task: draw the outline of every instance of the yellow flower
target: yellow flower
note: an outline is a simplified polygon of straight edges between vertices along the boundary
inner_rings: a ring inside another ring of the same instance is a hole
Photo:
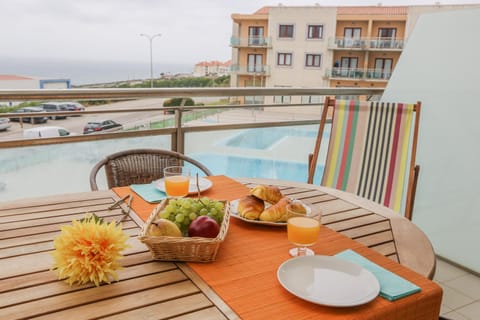
[[[111,283],[111,279],[118,280],[118,276],[116,270],[122,268],[118,261],[122,256],[120,252],[129,247],[125,241],[130,237],[123,232],[121,225],[117,226],[115,222],[105,223],[96,216],[87,214],[87,218],[83,219],[79,221],[73,220],[71,225],[61,227],[61,234],[54,241],[54,250],[52,254],[54,261],[53,269],[57,269],[58,279],[65,279],[70,286],[75,283],[82,284],[93,282],[97,287],[103,282]]]

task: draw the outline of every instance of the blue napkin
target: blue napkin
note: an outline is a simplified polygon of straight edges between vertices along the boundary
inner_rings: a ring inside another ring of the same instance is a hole
[[[152,203],[156,203],[160,202],[167,197],[165,193],[157,189],[153,183],[149,184],[134,184],[130,185],[130,188],[142,198],[146,201]]]
[[[335,255],[335,256],[357,264],[370,271],[376,277],[380,284],[380,295],[390,301],[393,301],[398,299],[420,291],[421,288],[407,280],[383,268],[355,252],[349,249]]]

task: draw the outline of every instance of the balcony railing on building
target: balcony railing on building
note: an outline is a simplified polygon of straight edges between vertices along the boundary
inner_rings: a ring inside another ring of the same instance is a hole
[[[371,69],[349,68],[335,67],[331,69],[326,69],[326,78],[352,79],[353,80],[380,80],[385,81],[390,79],[392,72],[391,70],[381,69]]]
[[[230,44],[233,47],[254,47],[271,48],[271,38],[269,37],[257,36],[250,36],[245,38],[239,37],[231,37]]]
[[[268,75],[270,74],[268,65],[255,64],[251,64],[243,65],[235,64],[231,66],[230,71],[233,73],[239,74],[258,75]]]
[[[380,50],[399,51],[403,50],[405,39],[398,39],[394,37],[389,38],[383,37],[356,38],[342,37],[339,38],[333,38],[329,39],[329,43],[328,47],[333,50],[337,49],[341,50],[346,49],[371,50]]]

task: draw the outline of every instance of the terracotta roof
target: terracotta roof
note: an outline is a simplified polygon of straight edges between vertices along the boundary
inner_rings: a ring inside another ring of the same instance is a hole
[[[356,6],[355,7],[351,6],[340,7],[337,8],[337,15],[407,15],[408,6]]]
[[[13,75],[0,74],[0,80],[33,80],[33,78],[29,77]]]
[[[231,60],[229,60],[225,62],[223,62],[215,60],[216,61],[203,61],[196,64],[194,65],[197,66],[203,67],[212,66],[230,66],[231,64]]]
[[[268,14],[270,9],[270,7],[268,6],[264,6],[266,7],[263,7],[259,9],[255,12],[253,13],[256,14]]]

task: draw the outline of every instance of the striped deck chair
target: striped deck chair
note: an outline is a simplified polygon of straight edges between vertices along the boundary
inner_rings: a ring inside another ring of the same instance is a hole
[[[411,220],[419,168],[415,163],[416,149],[421,103],[413,104],[378,102],[361,102],[354,100],[336,100],[327,97],[322,114],[318,135],[313,154],[309,158],[309,171],[308,182],[312,184],[323,133],[328,114],[332,114],[332,125],[323,177],[321,181],[321,185],[349,192],[382,204],[398,212],[403,212],[406,218]],[[327,110],[333,106],[333,114]]]

